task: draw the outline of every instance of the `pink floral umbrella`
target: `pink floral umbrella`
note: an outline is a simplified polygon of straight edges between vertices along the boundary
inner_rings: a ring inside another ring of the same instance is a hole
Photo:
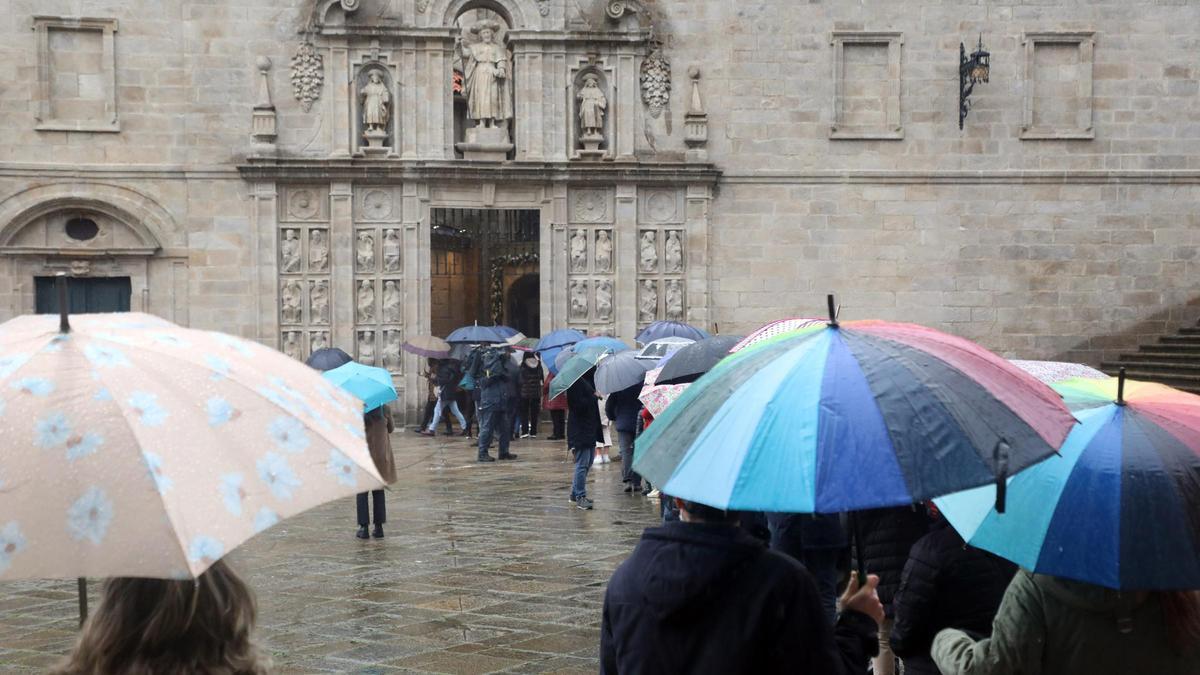
[[[648,412],[653,416],[657,417],[686,390],[690,383],[661,385],[656,385],[655,381],[662,369],[658,368],[646,372],[644,386],[639,395],[639,399]]]
[[[285,518],[336,498],[383,486],[365,445],[360,402],[324,380],[316,371],[268,347],[219,333],[185,329],[147,314],[73,315],[71,332],[59,332],[59,316],[21,316],[0,326],[0,536],[0,579],[132,576],[166,578],[193,578],[244,541]]]
[[[1010,363],[1029,373],[1044,383],[1050,384],[1073,378],[1108,379],[1107,375],[1102,372],[1084,364],[1065,362],[1009,359]]]

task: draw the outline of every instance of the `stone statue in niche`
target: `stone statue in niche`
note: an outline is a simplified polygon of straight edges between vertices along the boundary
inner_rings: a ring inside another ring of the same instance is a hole
[[[311,341],[311,351],[315,352],[321,349],[328,348],[329,333],[326,331],[312,332]]]
[[[644,230],[641,235],[639,260],[640,262],[640,270],[647,273],[656,271],[658,264],[658,254],[656,236],[655,230]]]
[[[642,281],[641,286],[641,295],[639,303],[639,321],[643,323],[649,323],[657,320],[658,298],[657,281],[647,279]]]
[[[371,233],[365,230],[358,233],[356,247],[356,261],[358,270],[366,272],[374,271],[375,265],[375,254],[374,239]]]
[[[670,273],[680,273],[683,269],[682,244],[679,230],[671,230],[667,232],[667,238],[665,242],[665,272]]]
[[[588,317],[588,302],[587,293],[588,289],[587,282],[583,280],[572,280],[570,290],[570,314],[572,319],[579,320],[586,320]]]
[[[607,279],[597,281],[595,293],[596,315],[597,319],[603,321],[608,321],[612,319],[612,281]]]
[[[587,271],[587,232],[583,229],[576,229],[573,232],[570,242],[570,251],[571,271],[574,273],[583,273]]]
[[[580,154],[602,154],[599,147],[604,141],[604,120],[608,103],[606,96],[599,86],[599,78],[596,74],[590,73],[584,76],[582,85],[576,95],[580,128],[580,142],[585,152]]]
[[[683,289],[682,282],[677,279],[666,281],[665,299],[665,318],[670,321],[682,321],[684,317],[683,294]]]
[[[329,282],[326,280],[317,280],[311,282],[309,295],[310,303],[310,322],[317,324],[325,324],[329,323],[330,314],[329,311]]]
[[[401,293],[396,281],[392,280],[386,280],[384,284],[382,307],[382,318],[385,323],[399,323],[401,320]]]
[[[377,69],[369,72],[367,84],[363,86],[359,96],[362,101],[362,116],[364,135],[367,145],[364,151],[383,151],[388,139],[388,125],[390,117],[390,94],[381,74]]]
[[[284,238],[281,244],[281,255],[282,259],[281,272],[286,273],[296,273],[300,271],[301,263],[301,243],[297,236],[296,230],[292,229],[287,229],[284,233]]]
[[[299,324],[301,321],[302,310],[301,305],[301,299],[302,291],[300,282],[296,280],[289,280],[284,283],[281,289],[281,314],[282,322],[286,324]]]
[[[468,117],[484,128],[490,128],[513,118],[511,74],[511,53],[496,40],[500,25],[492,21],[482,21],[469,28],[469,33],[478,39],[472,43],[463,43],[462,48],[464,59],[464,93],[468,102]]]
[[[400,333],[396,330],[388,330],[386,333],[385,344],[383,352],[383,363],[385,368],[392,372],[399,372],[401,368],[401,352]]]
[[[283,350],[284,355],[297,360],[303,360],[303,356],[300,343],[300,333],[295,331],[289,331],[284,334]]]
[[[360,331],[358,335],[358,361],[363,364],[368,365],[374,365],[375,361],[375,336],[373,331]]]
[[[613,243],[608,230],[598,230],[595,245],[595,271],[599,273],[607,273],[612,271],[612,253]]]
[[[360,282],[357,294],[357,322],[361,324],[368,324],[374,322],[375,314],[375,289],[373,283],[367,279]]]
[[[329,249],[327,236],[324,230],[316,229],[311,231],[310,235],[309,252],[309,271],[322,272],[327,270],[329,258]]]
[[[400,270],[401,260],[401,247],[397,229],[389,229],[385,231],[383,245],[384,267],[384,272],[396,272]]]

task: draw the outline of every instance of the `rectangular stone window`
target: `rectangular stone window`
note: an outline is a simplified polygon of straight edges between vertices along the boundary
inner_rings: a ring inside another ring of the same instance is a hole
[[[878,140],[898,140],[904,138],[900,117],[901,67],[902,34],[897,32],[833,32],[831,40],[834,50],[834,95],[832,121],[829,137],[833,139]]]
[[[1029,140],[1048,139],[1094,139],[1092,115],[1092,69],[1094,42],[1094,32],[1043,32],[1025,34],[1023,42],[1025,51],[1024,78],[1024,105],[1021,138]]]
[[[119,128],[116,103],[115,60],[114,41],[117,24],[116,19],[70,18],[35,16],[33,26],[37,36],[38,51],[37,130],[57,131],[118,132]]]

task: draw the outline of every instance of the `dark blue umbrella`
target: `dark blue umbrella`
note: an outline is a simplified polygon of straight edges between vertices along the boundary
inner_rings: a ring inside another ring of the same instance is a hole
[[[554,348],[560,348],[571,345],[586,339],[586,335],[580,331],[575,329],[568,328],[554,330],[541,338],[536,346],[535,350],[541,352]],[[547,360],[553,360],[552,356]]]
[[[312,353],[306,361],[306,365],[321,371],[327,371],[332,370],[354,360],[345,352],[339,348],[334,347],[332,348],[322,348]]]
[[[511,327],[502,325],[495,325],[490,328],[500,335],[505,339],[509,338],[518,334],[520,332]]]
[[[684,323],[672,321],[656,321],[645,328],[635,338],[638,343],[645,344],[666,337],[680,337],[698,341],[708,337],[708,333],[700,329]]]
[[[493,327],[475,325],[465,326],[456,329],[447,337],[446,341],[451,344],[458,343],[471,343],[475,344],[484,343],[497,343],[504,342],[505,337],[500,335]]]

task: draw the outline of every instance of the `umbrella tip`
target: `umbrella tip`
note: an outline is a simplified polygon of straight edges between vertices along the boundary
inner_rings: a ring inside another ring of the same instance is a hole
[[[828,326],[835,328],[838,326],[837,315],[835,304],[835,298],[833,294],[827,294],[827,302],[829,317]]]
[[[56,275],[56,287],[58,300],[60,319],[60,332],[65,334],[70,332],[69,315],[69,297],[67,285],[67,272],[58,272]]]
[[[1115,403],[1119,406],[1123,406],[1126,404],[1123,395],[1126,377],[1126,368],[1123,366],[1119,368],[1118,375],[1117,395]]]

